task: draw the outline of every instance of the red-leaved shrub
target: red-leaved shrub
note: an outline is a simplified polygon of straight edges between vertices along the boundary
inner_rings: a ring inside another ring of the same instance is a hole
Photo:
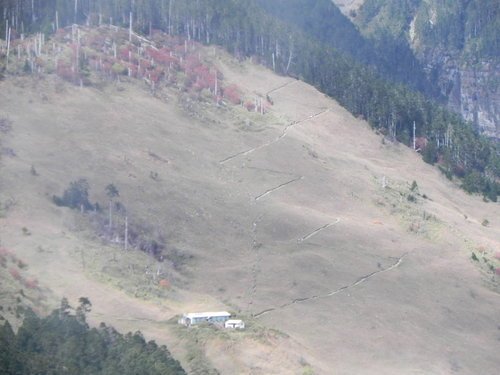
[[[14,279],[17,280],[21,280],[21,276],[20,272],[16,269],[15,268],[11,268],[10,267],[9,272]]]
[[[255,111],[255,103],[251,101],[246,101],[244,105],[247,110],[250,111]]]
[[[29,278],[24,281],[24,286],[29,289],[37,289],[38,287],[38,280],[34,278]]]
[[[4,256],[5,257],[9,255],[10,255],[10,251],[7,249],[3,247],[0,247],[0,255]]]
[[[233,104],[237,105],[241,103],[241,93],[239,89],[235,84],[231,84],[223,89],[223,96]]]
[[[161,279],[159,282],[159,286],[163,288],[168,289],[170,288],[170,283],[169,281],[165,279]]]

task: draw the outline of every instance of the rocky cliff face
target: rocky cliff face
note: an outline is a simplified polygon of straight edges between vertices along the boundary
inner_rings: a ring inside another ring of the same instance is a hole
[[[471,121],[478,130],[488,136],[500,140],[500,64],[496,26],[500,23],[498,10],[493,9],[489,0],[482,2],[476,1],[444,3],[434,0],[419,1],[369,0],[332,0],[360,29],[367,39],[377,40],[383,32],[387,32],[393,36],[395,40],[402,37],[406,39],[409,45],[432,81],[437,83],[450,109],[460,114],[467,120]]]
[[[463,116],[466,120],[471,121],[478,130],[489,137],[500,139],[500,93],[498,89],[500,81],[500,66],[498,62],[484,60],[473,65],[463,61],[460,56],[454,55],[441,49],[436,49],[417,56],[425,65],[426,72],[436,79],[443,95],[447,98],[449,108]]]

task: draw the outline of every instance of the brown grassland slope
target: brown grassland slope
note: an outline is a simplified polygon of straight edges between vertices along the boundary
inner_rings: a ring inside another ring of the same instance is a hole
[[[63,295],[73,301],[84,295],[94,304],[88,319],[94,324],[104,321],[122,330],[142,330],[146,337],[165,343],[189,371],[202,373],[216,367],[222,374],[495,374],[500,366],[500,298],[498,294],[500,231],[499,204],[483,202],[480,197],[467,195],[408,148],[386,141],[332,100],[300,81],[278,76],[252,63],[235,61],[215,48],[203,51],[228,82],[237,83],[246,96],[271,99],[266,113],[260,114],[239,106],[199,102],[168,88],[153,97],[142,82],[134,80],[79,88],[50,75],[36,77],[8,77],[0,83],[0,116],[10,121],[11,129],[0,134],[2,153],[0,176],[0,246],[26,263],[23,277],[38,280],[34,290],[42,290],[39,305],[54,307]],[[129,220],[162,236],[167,260],[161,263],[144,253],[102,240],[90,227],[91,214],[56,206],[51,199],[80,177],[88,179],[91,199],[106,209],[105,187],[112,182],[120,191],[119,201],[127,208]],[[250,328],[244,333],[227,333],[209,328],[187,331],[168,321],[184,311],[227,309],[246,317]],[[5,267],[1,286],[10,285],[11,292],[1,295],[3,305],[20,288]],[[160,277],[168,281],[168,289],[159,284]]]

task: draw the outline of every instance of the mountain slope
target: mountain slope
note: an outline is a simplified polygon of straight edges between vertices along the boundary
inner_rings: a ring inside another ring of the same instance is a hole
[[[280,73],[299,77],[337,100],[356,116],[362,116],[376,129],[403,143],[417,148],[416,137],[426,159],[430,164],[437,163],[448,176],[454,175],[464,179],[464,189],[470,192],[480,192],[488,199],[496,201],[500,187],[496,179],[500,172],[500,161],[495,144],[479,134],[458,115],[443,108],[428,98],[401,85],[387,81],[373,69],[357,62],[350,55],[360,55],[355,48],[338,37],[345,33],[353,41],[369,47],[358,33],[329,1],[318,0],[311,12],[300,18],[305,3],[299,0],[292,3],[292,18],[285,22],[288,8],[274,16],[257,5],[256,1],[247,2],[239,0],[169,2],[150,0],[129,3],[125,1],[100,0],[94,3],[75,2],[74,10],[59,4],[34,3],[16,7],[5,3],[3,21],[9,42],[3,44],[2,55],[6,57],[2,70],[27,73],[31,72],[57,70],[58,74],[75,83],[87,84],[85,76],[91,69],[108,76],[125,75],[148,78],[153,90],[158,82],[178,80],[191,89],[193,85],[198,90],[207,89],[214,76],[209,71],[197,72],[196,56],[187,61],[182,54],[188,52],[185,47],[168,42],[164,49],[165,38],[154,42],[162,49],[157,52],[150,44],[141,49],[144,39],[137,39],[136,31],[153,37],[161,34],[157,28],[167,33],[169,41],[185,38],[190,42],[221,45],[239,58],[250,57]],[[18,25],[29,24],[30,28],[56,31],[56,39],[66,45],[61,49],[45,45],[41,34],[34,40],[19,40]],[[90,40],[81,40],[76,22],[99,27],[99,34],[106,30],[112,40],[93,35]],[[403,63],[382,65],[386,71],[402,73],[419,83],[424,82],[420,73],[412,74]],[[401,56],[399,44],[384,43],[391,52],[388,61],[397,61]],[[418,71],[419,66],[403,44],[412,63],[408,64]],[[134,38],[115,25],[128,26]],[[340,26],[340,30],[327,21],[331,16]],[[320,17],[322,24],[317,26],[315,17]],[[281,10],[286,4],[276,1]],[[219,86],[216,94],[223,94]],[[144,57],[149,60],[141,65]],[[173,67],[176,75],[169,71]]]
[[[495,252],[499,247],[498,205],[464,193],[410,150],[388,141],[311,86],[291,78],[280,77],[248,61],[237,63],[217,48],[205,48],[199,53],[223,74],[226,83],[236,83],[247,97],[271,99],[264,115],[239,106],[197,100],[171,87],[158,88],[151,97],[151,85],[123,76],[120,83],[94,83],[94,87],[77,87],[48,74],[37,77],[9,77],[0,83],[0,115],[10,120],[13,129],[2,135],[1,202],[11,198],[16,202],[0,220],[2,244],[27,262],[29,272],[57,296],[89,297],[95,307],[88,317],[96,324],[103,320],[122,330],[142,330],[147,338],[165,342],[186,369],[202,371],[188,351],[198,344],[209,365],[225,373],[301,373],[311,368],[318,374],[382,373],[397,374],[416,370],[431,373],[493,374],[500,364],[496,355],[498,300]],[[80,177],[86,178],[90,186],[90,200],[106,207],[105,187],[112,182],[120,191],[119,201],[126,207],[129,220],[164,241],[164,263],[96,236],[91,224],[92,214],[55,206],[51,199]],[[230,309],[246,317],[255,330],[229,337],[212,331],[194,341],[166,320],[184,311]],[[155,270],[171,282],[171,289],[162,293]],[[480,259],[477,263],[470,259],[472,252]]]
[[[423,67],[414,55],[404,39],[399,41],[391,36],[390,40],[384,40],[383,36],[376,40],[362,34],[356,25],[351,22],[348,17],[342,14],[338,7],[333,4],[331,0],[318,0],[313,2],[306,0],[298,0],[290,1],[275,0],[271,1],[258,1],[261,7],[278,18],[301,29],[305,34],[327,46],[331,47],[350,56],[357,62],[376,70],[383,78],[389,81],[407,85],[411,89],[421,92],[436,100],[441,100],[439,89],[426,75]]]
[[[413,52],[425,69],[428,76],[439,86],[441,93],[446,99],[450,108],[472,122],[481,131],[493,138],[499,138],[500,126],[499,112],[500,98],[497,84],[500,70],[500,41],[497,30],[500,24],[500,7],[497,1],[460,1],[452,2],[412,0],[408,1],[376,0],[366,0],[355,5],[355,9],[348,13],[355,24],[359,27],[363,34],[379,45],[388,47],[402,43]],[[340,6],[342,1],[333,1]]]

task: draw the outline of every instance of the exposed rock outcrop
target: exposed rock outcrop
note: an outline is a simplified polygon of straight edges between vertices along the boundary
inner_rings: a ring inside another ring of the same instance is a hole
[[[448,100],[448,107],[454,111],[461,114],[466,120],[471,121],[478,130],[490,137],[500,139],[500,94],[498,88],[500,81],[500,63],[491,61],[484,61],[474,64],[467,63],[457,56],[453,56],[448,52],[436,49],[420,55],[419,59],[424,62],[429,75],[437,79],[442,92]]]

